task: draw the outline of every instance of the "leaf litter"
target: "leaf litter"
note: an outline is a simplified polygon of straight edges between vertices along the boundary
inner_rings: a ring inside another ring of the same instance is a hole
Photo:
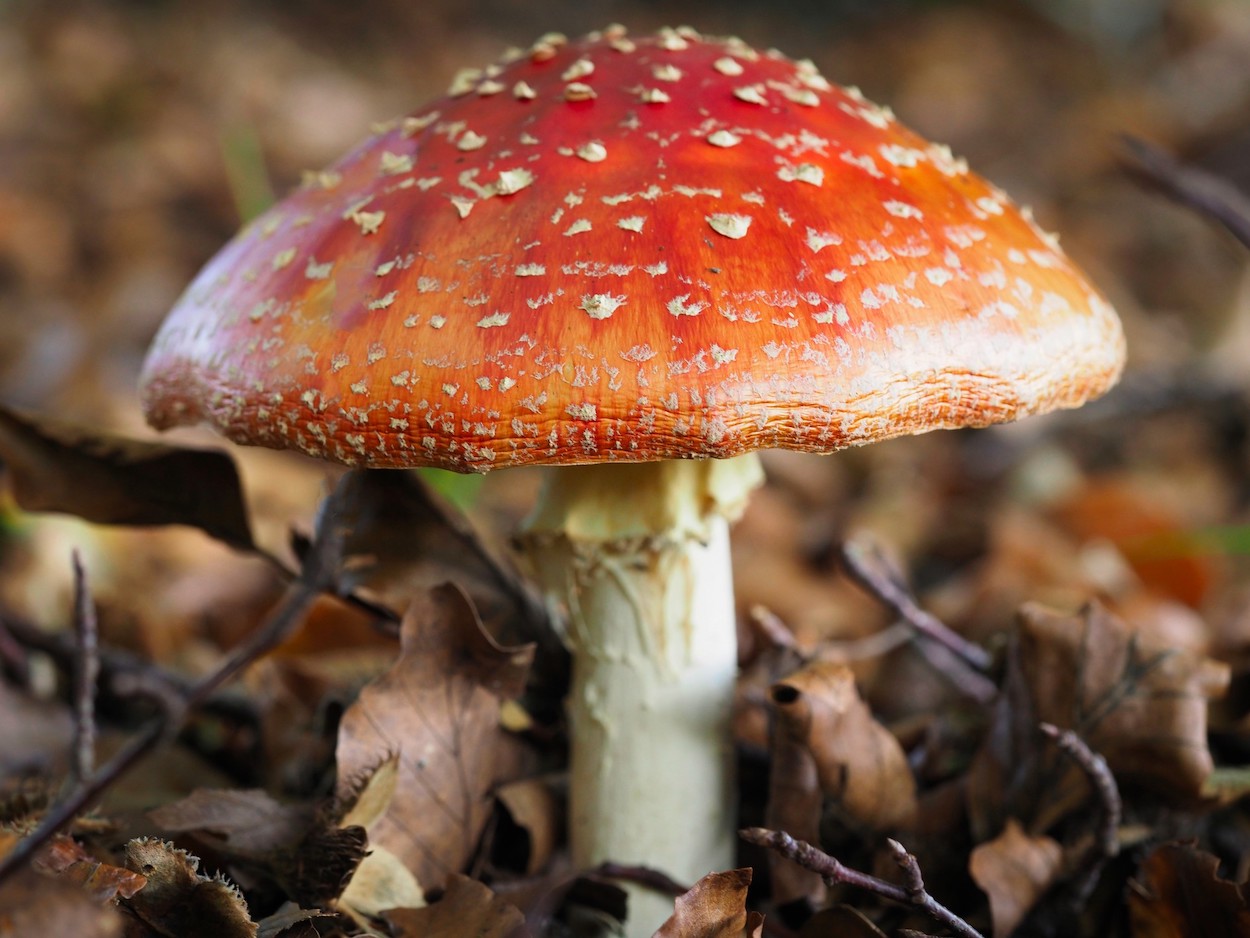
[[[320,533],[293,553],[265,533],[308,524],[244,490],[232,455],[126,438],[91,367],[40,368],[55,330],[118,331],[121,361],[132,364],[152,323],[122,324],[133,295],[155,316],[206,249],[184,235],[188,206],[226,234],[234,221],[211,215],[230,198],[208,172],[153,173],[172,153],[202,161],[220,135],[176,82],[144,90],[174,104],[120,111],[138,76],[217,55],[260,26],[227,11],[210,27],[157,13],[145,20],[87,14],[14,21],[0,60],[0,135],[14,132],[13,115],[40,113],[58,129],[13,149],[22,173],[0,180],[0,300],[31,315],[0,316],[0,395],[25,409],[0,408],[0,702],[0,863],[22,855],[0,887],[0,934],[109,936],[566,935],[577,920],[611,924],[625,912],[615,880],[652,882],[677,898],[662,937],[921,933],[1146,936],[1247,934],[1250,612],[1247,565],[1234,553],[1245,525],[1246,341],[1230,311],[1244,305],[1244,261],[1185,217],[1110,182],[1087,128],[1111,114],[1155,115],[1157,135],[1211,168],[1244,173],[1246,145],[1226,130],[1247,105],[1229,83],[1226,115],[1213,124],[1197,62],[1244,59],[1247,12],[1234,3],[1175,4],[1166,22],[1138,21],[1153,50],[1122,80],[1085,95],[1087,47],[1107,38],[1059,39],[1068,21],[1039,30],[1029,17],[935,4],[903,36],[867,29],[837,43],[840,66],[948,128],[957,148],[1001,152],[1004,113],[1051,143],[1031,180],[1037,192],[1090,166],[1099,184],[1040,206],[1101,267],[1132,328],[1136,373],[1102,410],[980,434],[933,436],[818,460],[768,453],[771,481],[735,532],[739,615],[766,604],[770,626],[746,634],[737,719],[743,823],[789,832],[743,843],[739,869],[676,885],[645,869],[570,871],[564,847],[562,775],[568,763],[559,706],[568,673],[555,614],[509,563],[505,542],[525,504],[527,481],[482,485],[471,522],[405,474],[331,473]],[[93,815],[66,774],[81,740],[72,675],[82,654],[72,640],[67,536],[82,550],[91,580],[128,572],[121,589],[99,592],[101,642],[96,714],[105,800]],[[45,142],[75,139],[92,171],[99,136],[111,164],[145,160],[115,177],[111,200],[142,180],[169,187],[151,212],[84,212],[58,202],[48,167],[65,167]],[[278,114],[274,88],[333,89],[360,108],[361,81],[294,44],[268,44],[239,80]],[[1195,171],[1152,154],[1147,165],[1169,192],[1239,231],[1241,202]],[[858,530],[872,531],[899,559],[884,589],[854,584],[834,562]],[[274,166],[305,164],[311,129],[285,117]],[[972,658],[944,659],[918,621],[943,623],[975,646]],[[181,115],[143,135],[113,137],[101,114]],[[249,582],[211,551],[210,537],[265,564]],[[113,773],[114,757],[136,740],[145,762]],[[280,490],[309,466],[290,460],[266,484]],[[1034,92],[1055,80],[1072,92],[1045,106]],[[58,816],[56,832],[26,856],[21,845]],[[381,49],[377,60],[393,72],[414,55]],[[91,523],[57,530],[43,512],[70,514]],[[215,66],[198,95],[234,82]],[[66,412],[89,431],[28,414]],[[73,294],[27,305],[47,285]],[[82,308],[87,326],[45,309]],[[939,73],[962,90],[934,97]],[[120,266],[141,255],[153,277]],[[76,243],[102,256],[78,266]],[[964,56],[969,41],[996,54]]]

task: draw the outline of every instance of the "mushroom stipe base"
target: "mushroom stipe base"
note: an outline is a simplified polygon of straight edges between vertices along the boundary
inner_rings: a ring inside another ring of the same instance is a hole
[[[568,608],[567,642],[575,659],[568,708],[572,739],[570,839],[574,863],[583,869],[607,860],[658,867],[678,881],[693,882],[710,871],[733,868],[735,811],[730,722],[737,663],[735,623],[728,529],[763,476],[757,458],[753,455],[727,460],[695,460],[563,468],[552,472],[524,536],[528,556],[543,587]],[[649,936],[672,912],[672,897],[631,889],[627,935]]]

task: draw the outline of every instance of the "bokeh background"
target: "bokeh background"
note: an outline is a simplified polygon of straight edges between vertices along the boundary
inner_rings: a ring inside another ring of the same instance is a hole
[[[1128,508],[1082,508],[1074,518],[1163,513],[1164,529],[1243,523],[1247,517],[1245,392],[1250,379],[1250,292],[1245,251],[1211,223],[1136,186],[1119,167],[1120,134],[1138,135],[1250,187],[1250,3],[1240,0],[315,0],[290,2],[135,0],[0,0],[0,401],[80,426],[145,435],[134,385],[146,345],[186,282],[247,216],[297,183],[302,171],[329,163],[378,122],[441,94],[458,68],[486,63],[552,29],[574,35],[618,21],[639,32],[680,23],[812,59],[830,80],[857,85],[925,136],[948,145],[1037,214],[1116,304],[1127,325],[1131,361],[1124,386],[1089,412],[980,435],[952,434],[885,444],[837,459],[771,458],[774,486],[739,530],[741,591],[825,635],[852,617],[828,583],[828,549],[840,532],[857,525],[885,530],[925,582],[936,583],[995,544],[994,511],[1023,499],[1092,498],[1078,483],[1129,480]],[[63,618],[67,542],[88,543],[109,618],[131,623],[141,649],[164,654],[175,622],[221,618],[249,581],[267,577],[189,533],[140,548],[129,533],[46,527],[8,508],[0,596],[43,622]],[[299,458],[240,451],[263,540],[281,545],[287,523],[310,514],[326,472]],[[527,476],[491,477],[476,509],[501,533],[527,497]],[[1176,587],[1193,607],[1215,602],[1208,578]],[[176,440],[206,441],[204,432],[181,431]]]

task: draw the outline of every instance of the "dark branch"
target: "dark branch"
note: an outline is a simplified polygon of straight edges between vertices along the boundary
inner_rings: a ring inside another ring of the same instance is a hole
[[[979,702],[986,703],[994,699],[998,689],[984,674],[992,664],[991,656],[980,646],[963,638],[930,613],[920,607],[876,546],[861,537],[844,541],[839,550],[845,570],[852,580],[863,588],[894,613],[915,632],[924,643],[931,662],[949,676],[959,688]]]
[[[1250,249],[1250,198],[1229,182],[1205,171],[1183,165],[1165,151],[1138,138],[1125,136],[1123,140],[1125,170],[1135,179],[1219,223],[1244,245]]]
[[[71,774],[72,782],[79,784],[90,776],[95,766],[96,727],[95,700],[100,668],[97,613],[80,555],[76,549],[72,555],[74,586],[74,611],[73,620],[76,645],[76,651],[73,681],[74,732]]]
[[[985,938],[982,934],[936,900],[925,889],[917,861],[900,845],[891,840],[891,846],[903,869],[909,885],[904,887],[849,868],[811,844],[794,838],[785,832],[759,828],[749,828],[739,832],[741,837],[751,843],[772,849],[784,857],[821,876],[827,886],[849,885],[893,901],[921,910],[962,938]]]

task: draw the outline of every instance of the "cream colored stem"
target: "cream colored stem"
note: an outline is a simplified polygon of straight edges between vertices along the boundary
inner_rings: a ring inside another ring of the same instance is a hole
[[[606,860],[654,867],[685,883],[733,865],[735,793],[729,723],[736,672],[735,623],[727,528],[762,475],[753,456],[735,459],[553,469],[538,509],[527,525],[530,558],[543,585],[567,605],[574,666],[568,709],[572,734],[571,839],[574,863],[585,868]],[[632,889],[627,936],[646,938],[673,912],[672,898]]]

